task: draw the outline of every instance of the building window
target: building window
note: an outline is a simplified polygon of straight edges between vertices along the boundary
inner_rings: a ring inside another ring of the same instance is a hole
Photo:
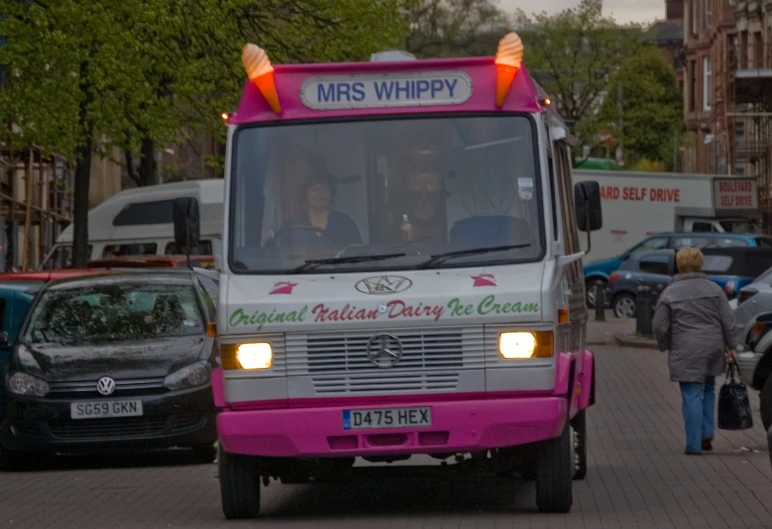
[[[712,69],[710,57],[704,57],[703,62],[703,110],[711,110],[712,106]]]
[[[744,123],[740,122],[734,124],[735,132],[735,143],[741,143],[745,141],[745,134]]]
[[[705,28],[711,28],[712,24],[712,0],[705,0],[704,9],[704,18]]]
[[[689,74],[690,78],[689,83],[688,102],[688,109],[693,112],[696,108],[697,79],[696,65],[696,61],[690,61],[689,70]]]
[[[760,32],[756,32],[753,37],[754,59],[754,68],[759,69],[764,68],[764,62],[763,51],[764,49],[762,33]]]
[[[697,0],[693,0],[690,4],[691,14],[691,30],[693,35],[697,35],[698,31],[698,22],[699,18],[698,17]]]

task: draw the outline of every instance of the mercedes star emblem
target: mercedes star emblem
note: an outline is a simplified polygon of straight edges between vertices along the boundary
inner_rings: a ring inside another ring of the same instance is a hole
[[[369,361],[376,366],[382,368],[391,368],[398,364],[402,357],[403,353],[403,348],[399,339],[395,336],[391,334],[379,334],[372,337],[367,343],[366,351]]]
[[[97,382],[97,391],[102,395],[106,396],[111,395],[115,391],[116,387],[115,381],[109,377],[101,377]]]

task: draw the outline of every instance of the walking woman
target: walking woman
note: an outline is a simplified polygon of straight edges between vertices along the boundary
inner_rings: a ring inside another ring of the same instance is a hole
[[[734,315],[722,289],[702,273],[703,253],[695,248],[683,248],[676,253],[676,263],[678,272],[673,281],[661,294],[656,306],[653,323],[655,336],[660,350],[669,352],[668,360],[671,380],[679,382],[682,395],[682,406],[686,435],[686,455],[697,455],[712,450],[715,418],[715,377],[724,371],[727,361],[734,361],[736,348]]]

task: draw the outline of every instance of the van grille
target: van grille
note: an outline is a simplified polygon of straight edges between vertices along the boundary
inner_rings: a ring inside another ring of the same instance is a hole
[[[299,334],[287,334],[286,341],[287,373],[290,377],[310,377],[315,392],[320,395],[337,394],[355,394],[372,392],[381,394],[426,391],[451,391],[456,390],[461,370],[482,369],[484,365],[484,335],[482,326],[467,327],[437,327],[405,329],[397,331],[380,330]],[[390,332],[402,342],[403,352],[401,359],[393,368],[378,368],[367,359],[367,342],[374,336],[383,332]]]

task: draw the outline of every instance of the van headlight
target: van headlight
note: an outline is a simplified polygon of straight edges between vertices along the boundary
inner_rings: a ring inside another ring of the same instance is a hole
[[[43,380],[23,372],[15,372],[8,378],[7,385],[10,392],[17,395],[42,397],[48,394],[50,390],[48,383]]]
[[[171,390],[176,390],[190,388],[205,385],[211,380],[211,368],[208,362],[204,361],[200,361],[184,367],[168,375],[164,380],[163,386]]]
[[[536,332],[526,331],[501,332],[499,339],[499,353],[502,358],[509,360],[539,358],[547,358],[553,356],[554,348],[554,333],[550,331],[540,331]]]
[[[263,370],[271,368],[273,363],[273,349],[271,344],[267,342],[254,342],[252,343],[230,344],[222,344],[220,347],[220,354],[223,368],[227,370]]]

